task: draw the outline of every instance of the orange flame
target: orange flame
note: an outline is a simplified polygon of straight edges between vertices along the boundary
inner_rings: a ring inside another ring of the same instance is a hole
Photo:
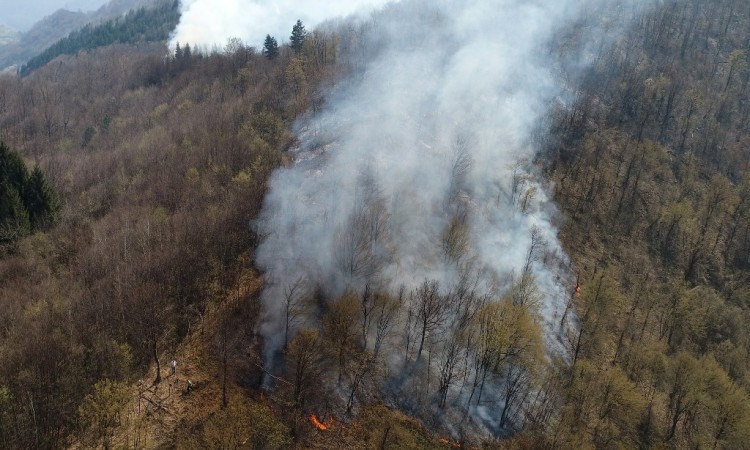
[[[263,403],[266,403],[266,398],[263,392],[261,391],[259,396],[259,400]]]
[[[333,426],[334,422],[332,418],[329,418],[329,419],[328,423],[319,420],[317,416],[313,414],[309,414],[309,418],[312,424],[318,429],[322,431],[326,431],[327,430]]]
[[[451,446],[457,448],[461,448],[461,443],[456,441],[452,441],[448,439],[444,438],[440,438],[439,441],[440,443]]]

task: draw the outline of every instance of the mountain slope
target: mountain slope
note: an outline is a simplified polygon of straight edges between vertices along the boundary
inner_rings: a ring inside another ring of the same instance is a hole
[[[26,32],[18,34],[18,40],[4,44],[0,43],[0,69],[22,65],[32,57],[38,54],[57,41],[66,36],[71,32],[80,28],[89,23],[97,23],[118,17],[132,9],[154,3],[152,0],[113,0],[94,12],[86,13],[78,11],[75,12],[61,9],[39,21]]]
[[[18,34],[12,29],[0,23],[0,46],[5,46],[17,42],[18,38]]]
[[[79,52],[106,46],[116,43],[127,44],[134,44],[148,42],[166,42],[180,19],[178,3],[170,0],[156,4],[152,7],[132,10],[124,16],[94,26],[89,24],[78,30],[72,32],[65,38],[57,42],[38,55],[32,58],[22,66],[19,72],[21,76],[26,76],[32,71],[46,64],[56,57],[62,55],[73,55]]]
[[[509,414],[517,427],[498,437],[465,432],[468,415],[446,416],[440,402],[451,385],[477,386],[480,378],[461,368],[475,361],[458,359],[437,371],[429,364],[454,352],[442,336],[429,334],[444,317],[429,282],[420,291],[389,294],[371,287],[328,299],[324,278],[305,291],[290,283],[278,299],[292,333],[264,334],[260,328],[268,307],[259,293],[275,279],[255,267],[256,248],[266,237],[249,225],[259,215],[276,169],[293,164],[296,127],[309,111],[325,110],[327,95],[340,82],[355,84],[374,74],[363,69],[381,46],[367,21],[311,32],[298,52],[284,45],[274,60],[234,41],[225,54],[170,53],[163,43],[117,44],[61,59],[24,78],[0,77],[0,138],[44,171],[63,202],[60,225],[0,248],[0,448],[50,448],[108,446],[200,448],[444,448],[475,445],[490,448],[746,448],[750,438],[750,190],[748,167],[750,73],[746,45],[750,30],[750,5],[744,0],[664,2],[638,15],[632,26],[592,43],[590,32],[603,16],[616,19],[632,10],[615,7],[593,12],[555,39],[549,49],[570,96],[556,101],[532,143],[544,151],[535,160],[549,181],[560,209],[561,239],[578,273],[565,298],[574,327],[559,330],[566,356],[552,361],[535,351],[533,318],[520,313],[518,296],[467,319],[466,337],[487,351],[477,363],[514,381],[485,388],[479,407],[487,415],[501,395],[524,395]],[[368,328],[409,342],[393,358],[399,363],[420,345],[413,317],[424,316],[421,382],[403,390],[400,404],[389,403],[378,382],[394,375],[366,339]],[[459,218],[448,222],[446,258],[461,249],[467,228]],[[331,147],[321,123],[301,131],[316,137],[313,148],[325,158]],[[422,293],[424,307],[405,310],[403,322],[392,319],[407,297]],[[540,355],[532,371],[518,371],[505,360]],[[377,233],[381,223],[364,213],[353,222]],[[416,140],[420,157],[429,158],[436,148]],[[280,350],[267,356],[267,336],[278,337]],[[454,424],[453,436],[431,435],[445,423]],[[432,24],[446,19],[427,9],[423,17]],[[423,180],[406,179],[417,196]],[[167,368],[172,358],[179,362],[175,376]],[[322,176],[312,169],[299,182]]]
[[[746,448],[750,431],[750,410],[746,407],[750,385],[750,266],[747,259],[750,231],[748,146],[750,135],[747,98],[749,86],[747,39],[750,34],[750,6],[744,1],[726,0],[715,2],[693,0],[666,4],[650,11],[609,48],[594,55],[594,65],[577,80],[574,107],[557,113],[552,133],[546,136],[551,158],[548,169],[556,188],[556,198],[568,217],[562,237],[579,269],[581,295],[575,301],[581,328],[572,340],[574,362],[554,442],[565,447],[585,443],[601,449],[615,440],[644,448]]]

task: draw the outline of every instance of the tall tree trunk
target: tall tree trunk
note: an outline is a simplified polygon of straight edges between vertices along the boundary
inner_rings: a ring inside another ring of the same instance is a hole
[[[156,377],[154,383],[161,383],[161,374],[160,361],[158,356],[157,339],[156,337],[153,337],[151,342],[152,346],[152,353],[156,366]]]

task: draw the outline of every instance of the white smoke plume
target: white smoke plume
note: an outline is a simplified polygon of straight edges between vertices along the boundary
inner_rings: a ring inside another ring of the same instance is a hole
[[[437,280],[443,295],[470,277],[472,291],[494,301],[507,294],[524,273],[532,274],[538,289],[538,309],[550,354],[565,354],[560,322],[570,299],[570,270],[558,240],[554,208],[543,185],[534,174],[533,161],[537,153],[532,135],[552,104],[564,97],[562,83],[554,74],[548,43],[562,27],[578,17],[584,5],[577,0],[403,0],[374,14],[368,25],[363,71],[331,92],[327,110],[300,123],[294,164],[275,173],[257,229],[266,237],[257,253],[257,264],[268,272],[270,281],[264,295],[266,317],[262,326],[267,362],[271,364],[284,342],[284,293],[299,280],[306,280],[309,290],[324,290],[330,298],[349,289],[362,293],[366,284],[395,293],[401,286],[411,293],[426,280]],[[486,407],[467,407],[475,421],[495,433],[503,433],[496,410],[503,407],[499,400]],[[394,373],[405,373],[403,351],[396,343],[385,357]],[[446,330],[433,329],[435,348],[451,334]],[[452,395],[457,405],[468,392],[456,386]],[[402,397],[409,389],[394,388],[393,397]],[[436,351],[430,364],[440,365],[441,352]],[[410,406],[404,400],[394,400],[395,404]]]
[[[528,172],[535,150],[529,141],[531,132],[559,91],[541,50],[570,6],[558,0],[518,1],[415,1],[406,1],[376,17],[372,40],[385,44],[368,64],[362,80],[336,94],[329,111],[304,123],[296,165],[276,172],[265,205],[263,228],[269,235],[258,251],[258,261],[280,286],[303,275],[337,293],[348,287],[359,287],[375,275],[388,285],[413,287],[429,277],[450,285],[459,275],[459,265],[445,255],[443,239],[453,219],[460,215],[469,228],[466,257],[475,267],[488,270],[495,285],[520,274],[526,263],[534,232],[546,243],[546,253],[562,255],[552,220],[555,211],[542,187]],[[370,213],[375,203],[384,233],[360,260],[348,249],[353,220]],[[556,275],[543,264],[535,264],[537,282],[545,291],[543,311],[551,322],[567,296]],[[268,298],[272,312],[274,299]]]
[[[299,19],[310,29],[325,20],[369,11],[386,3],[387,0],[310,0],[302,2],[290,0],[181,0],[181,19],[171,39],[171,48],[178,43],[187,44],[205,49],[223,48],[230,38],[240,38],[245,44],[258,47],[262,46],[265,36],[269,34],[277,39],[280,44],[287,41],[294,23]]]

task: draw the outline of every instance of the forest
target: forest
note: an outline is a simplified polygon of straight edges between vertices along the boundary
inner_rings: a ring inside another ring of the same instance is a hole
[[[542,179],[538,186],[519,175],[513,215],[527,216],[539,188],[547,189],[558,208],[559,240],[570,261],[564,268],[565,312],[559,320],[561,354],[547,350],[536,267],[557,262],[534,233],[519,269],[502,290],[484,289],[467,260],[470,225],[462,209],[471,162],[462,150],[475,145],[470,138],[455,138],[448,218],[435,246],[440,257],[462,275],[452,282],[426,278],[395,288],[380,282],[383,263],[394,253],[382,190],[367,172],[358,175],[354,210],[331,253],[341,271],[362,282],[338,291],[310,277],[274,275],[259,256],[272,233],[258,225],[279,172],[292,168],[304,137],[300,121],[327,108],[330,93],[366,78],[366,65],[384,50],[372,30],[402,12],[395,6],[368,20],[306,29],[301,21],[289,22],[291,44],[268,36],[262,50],[231,39],[220,52],[168,51],[165,40],[176,19],[175,3],[76,32],[27,64],[26,76],[0,75],[0,448],[370,448],[374,449],[463,448],[750,448],[750,130],[749,3],[743,0],[681,0],[632,11],[605,2],[562,30],[547,44],[556,75],[566,82],[568,101],[554,103],[536,126],[532,144],[538,150],[528,176]],[[607,33],[592,44],[590,31],[604,23]],[[276,292],[275,313],[270,310],[267,292]],[[271,334],[266,328],[273,313],[279,325]],[[331,146],[322,132],[315,146]],[[427,24],[441,19],[425,13]],[[482,423],[481,411],[494,415]]]

